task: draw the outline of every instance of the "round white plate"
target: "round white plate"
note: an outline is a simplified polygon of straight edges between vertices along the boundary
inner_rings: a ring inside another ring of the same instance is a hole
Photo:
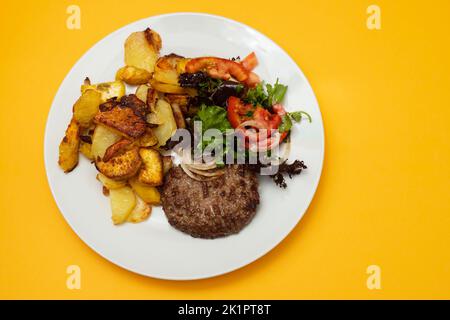
[[[114,32],[93,46],[75,65],[63,81],[54,99],[47,121],[44,150],[46,170],[50,187],[58,207],[71,227],[83,241],[104,258],[130,271],[156,278],[179,280],[200,279],[224,274],[251,263],[269,251],[282,241],[297,224],[311,202],[320,178],[324,153],[324,137],[322,120],[318,104],[309,83],[297,65],[279,46],[262,34],[245,25],[222,17],[193,13],[179,13],[152,17],[128,25]],[[65,175],[57,164],[58,146],[72,115],[72,106],[79,96],[81,83],[87,75],[94,83],[114,80],[117,69],[123,66],[124,57],[123,43],[131,32],[144,30],[147,26],[161,34],[163,45],[161,54],[175,53],[189,57],[210,55],[229,58],[238,56],[244,57],[252,51],[256,52],[260,63],[255,71],[264,80],[272,84],[279,77],[280,82],[289,86],[285,102],[286,109],[291,111],[301,109],[311,114],[313,121],[310,125],[306,120],[294,127],[292,134],[293,145],[290,159],[302,159],[309,168],[288,182],[288,189],[282,190],[267,178],[261,178],[260,190],[261,202],[254,220],[239,234],[213,240],[195,239],[171,227],[160,207],[154,207],[151,217],[143,223],[114,226],[111,221],[109,198],[103,195],[101,185],[96,179],[96,168],[81,156],[77,169]]]

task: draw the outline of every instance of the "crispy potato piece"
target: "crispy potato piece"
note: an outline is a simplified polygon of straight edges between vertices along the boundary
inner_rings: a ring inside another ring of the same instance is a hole
[[[158,146],[162,146],[166,144],[166,143],[172,136],[175,132],[177,128],[176,122],[172,110],[172,108],[168,102],[164,100],[160,99],[156,105],[156,118],[162,122],[159,126],[153,129],[153,131],[158,140]]]
[[[94,121],[98,124],[102,124],[118,131],[124,135],[129,138],[137,138],[141,136],[145,133],[146,127],[146,122],[140,117],[130,108],[126,107],[122,107],[116,106],[111,111],[100,112],[95,116]]]
[[[162,157],[163,169],[163,173],[165,176],[172,167],[173,167],[173,163],[172,158],[171,156],[164,156]]]
[[[147,102],[147,95],[149,88],[149,86],[145,84],[142,84],[137,87],[135,94],[139,99],[145,103]]]
[[[102,184],[103,186],[109,190],[121,188],[127,185],[127,181],[125,180],[114,180],[107,177],[101,173],[98,173],[96,177]]]
[[[121,81],[117,81],[101,83],[92,85],[90,82],[89,78],[87,78],[84,83],[81,87],[81,92],[83,93],[88,90],[95,90],[101,94],[101,99],[102,103],[107,101],[107,100],[115,97],[119,99],[124,95],[126,91],[124,83]]]
[[[158,98],[158,94],[155,89],[151,88],[149,88],[147,92],[147,97],[146,101],[148,108],[150,111],[151,112],[155,112],[156,105]]]
[[[146,220],[149,216],[151,212],[152,207],[145,202],[140,197],[136,196],[136,204],[130,215],[128,216],[127,221],[128,222],[134,223],[138,223]]]
[[[120,100],[120,105],[123,107],[128,107],[132,109],[135,113],[136,114],[142,118],[145,119],[145,117],[148,112],[148,108],[145,102],[141,101],[137,96],[133,94],[128,94],[130,95],[123,96]]]
[[[73,117],[66,130],[65,135],[61,142],[59,146],[59,158],[58,163],[61,168],[67,173],[73,170],[77,166],[79,158],[79,153],[78,151],[80,143],[79,133],[80,131],[80,127],[77,121]]]
[[[110,199],[112,212],[112,220],[115,225],[120,224],[126,221],[129,215],[130,215],[136,204],[136,197],[133,191],[130,187],[121,187],[123,188],[113,189],[109,190]]]
[[[97,125],[95,129],[93,134],[92,141],[91,152],[94,159],[102,159],[107,149],[122,138],[121,135],[110,129],[102,125]]]
[[[150,186],[158,186],[162,185],[163,181],[163,172],[162,161],[161,156],[159,152],[153,149],[142,148],[139,150],[139,154],[143,162],[144,166],[139,172],[138,178],[140,182],[144,183]]]
[[[165,96],[167,100],[170,104],[174,104],[174,103],[178,104],[183,114],[187,114],[190,97],[188,95],[170,94],[166,94]]]
[[[137,140],[138,145],[141,147],[149,147],[154,146],[158,143],[158,139],[157,138],[153,132],[151,128],[147,128],[146,131],[146,133]]]
[[[180,94],[188,94],[192,96],[196,95],[196,90],[191,88],[184,88],[178,85],[159,82],[153,79],[150,82],[151,86],[156,90],[163,93]]]
[[[79,149],[80,153],[84,155],[88,160],[93,161],[94,159],[93,155],[92,154],[92,144],[82,141],[80,141],[80,144]]]
[[[99,106],[101,102],[101,94],[94,90],[85,90],[76,102],[73,107],[73,114],[74,118],[82,128],[88,128],[91,124],[94,117],[99,110]]]
[[[146,122],[152,125],[159,125],[163,124],[163,120],[159,118],[157,114],[152,112],[152,113],[147,114],[146,118]]]
[[[159,58],[155,66],[155,69],[153,77],[156,81],[169,84],[178,85],[179,76],[178,67],[179,62],[184,59],[184,58],[175,54],[171,54]]]
[[[148,29],[142,32],[134,32],[126,39],[125,44],[125,63],[127,66],[131,66],[145,70],[150,73],[153,73],[156,62],[158,58],[161,47],[161,39],[158,33],[152,30]]]
[[[146,70],[137,68],[132,66],[126,66],[119,69],[116,74],[116,78],[117,80],[121,80],[128,84],[133,85],[138,85],[147,83],[151,78],[152,74]]]
[[[112,158],[108,161],[105,161],[97,159],[95,163],[97,169],[108,178],[116,180],[122,180],[127,179],[135,175],[139,170],[141,168],[142,162],[141,158],[139,154],[138,148],[133,148],[119,155]]]
[[[133,143],[129,140],[125,138],[124,138],[114,143],[114,144],[108,147],[102,159],[102,161],[107,162],[114,157],[119,155],[123,153],[129,149],[132,144]]]
[[[149,186],[138,181],[138,179],[134,178],[129,181],[129,182],[132,188],[138,196],[142,198],[146,203],[156,205],[160,204],[161,200],[160,199],[160,194],[156,187]]]
[[[172,109],[174,118],[176,123],[177,128],[186,128],[186,124],[183,113],[182,112],[180,106],[176,103],[172,103],[174,104],[171,104]]]

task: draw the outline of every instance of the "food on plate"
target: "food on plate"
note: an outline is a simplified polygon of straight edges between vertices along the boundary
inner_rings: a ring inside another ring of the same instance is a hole
[[[97,124],[101,124],[112,129],[113,129],[127,137],[133,138],[137,138],[141,136],[145,133],[147,127],[145,121],[140,116],[135,113],[132,108],[128,107],[115,106],[110,110],[99,112],[94,118],[94,120]]]
[[[156,187],[150,186],[146,184],[141,182],[140,182],[136,177],[129,180],[129,183],[132,188],[138,196],[144,200],[147,204],[154,205],[159,205],[161,201],[161,198],[160,193]]]
[[[243,59],[208,56],[202,57],[184,57],[174,53],[159,55],[163,45],[160,36],[155,30],[147,29],[130,34],[124,45],[124,66],[116,71],[116,81],[93,84],[87,77],[81,86],[81,95],[73,106],[71,121],[59,148],[59,165],[67,174],[77,166],[80,153],[98,169],[97,177],[104,195],[110,197],[113,224],[138,223],[148,220],[154,206],[161,205],[169,222],[173,227],[194,237],[212,239],[238,233],[255,217],[259,203],[259,175],[268,174],[279,187],[288,187],[285,178],[300,174],[307,167],[299,160],[288,163],[292,129],[304,120],[311,121],[310,115],[303,111],[290,111],[284,107],[283,100],[288,88],[277,80],[273,85],[262,81],[255,71],[259,63],[256,53],[252,52]],[[180,135],[186,140],[187,152],[178,144]],[[211,158],[192,158],[198,154],[202,155],[209,150]],[[231,144],[229,137],[239,139],[240,145]],[[262,173],[275,167],[275,172]]]
[[[133,177],[140,169],[142,164],[142,160],[139,154],[139,147],[135,147],[131,149],[119,154],[111,158],[106,161],[102,159],[97,158],[95,161],[95,165],[97,170],[109,178],[114,179],[127,179]]]
[[[125,95],[126,89],[124,84],[122,81],[118,81],[106,82],[92,85],[89,78],[86,78],[83,85],[81,87],[81,94],[88,90],[93,90],[99,92],[101,95],[101,101],[104,102],[112,98],[119,98]]]
[[[101,125],[97,125],[94,130],[92,139],[91,152],[93,158],[98,160],[98,158],[102,159],[107,149],[112,145],[121,139],[121,135],[117,133],[105,126]]]
[[[141,148],[139,151],[140,158],[142,159],[143,165],[139,172],[138,177],[139,181],[150,186],[158,186],[162,185],[163,181],[163,165],[160,153],[156,150],[148,148]]]
[[[126,66],[119,69],[116,74],[116,79],[121,80],[128,84],[132,85],[136,85],[145,84],[151,79],[152,75],[151,73],[146,70],[137,68],[133,66]]]
[[[146,220],[149,216],[151,212],[152,207],[139,197],[137,195],[136,197],[136,202],[135,206],[131,212],[127,219],[127,222],[136,223],[138,223]]]
[[[195,237],[206,238],[215,238],[237,233],[249,223],[255,215],[259,203],[258,180],[256,174],[241,165],[232,165],[227,167],[225,174],[218,178],[207,182],[196,181],[192,179],[179,167],[171,169],[168,174],[162,192],[162,206],[170,224],[177,229]]]
[[[90,126],[94,117],[99,110],[99,106],[101,102],[101,95],[98,91],[92,90],[85,90],[82,94],[73,107],[73,114],[74,118],[78,123],[81,127],[86,128]]]
[[[160,124],[155,128],[154,127],[153,131],[158,140],[158,145],[161,146],[165,145],[168,140],[172,137],[176,130],[177,126],[171,105],[165,100],[159,99],[156,104],[155,109],[155,116],[157,120]]]
[[[59,146],[59,158],[58,163],[62,170],[67,173],[71,171],[76,167],[78,163],[79,157],[78,148],[79,150],[80,139],[79,135],[80,127],[77,121],[73,117],[67,128],[64,136]]]
[[[112,220],[115,225],[120,224],[126,221],[135,207],[136,203],[136,197],[134,193],[130,187],[125,186],[120,188],[114,189],[109,190],[109,195],[111,204],[112,212]]]
[[[157,59],[158,59],[160,50],[162,45],[161,39],[158,33],[148,28],[141,32],[134,32],[126,39],[125,44],[125,65],[130,66],[145,70],[150,73],[153,73]]]
[[[126,186],[127,185],[127,181],[125,180],[114,180],[109,178],[103,174],[102,173],[98,173],[97,175],[97,179],[102,183],[104,187],[108,189],[108,190],[121,188]]]

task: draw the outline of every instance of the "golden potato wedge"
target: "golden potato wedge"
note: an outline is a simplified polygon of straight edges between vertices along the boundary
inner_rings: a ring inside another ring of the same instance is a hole
[[[79,149],[80,153],[84,155],[88,160],[93,161],[94,159],[93,155],[92,154],[92,144],[84,142],[85,141],[80,141],[80,144]]]
[[[158,186],[162,185],[163,181],[163,171],[161,155],[158,151],[153,149],[142,148],[138,151],[143,163],[143,167],[139,172],[138,177],[139,181],[146,184],[150,186]]]
[[[178,103],[172,103],[171,105],[173,113],[174,118],[177,126],[177,128],[186,128],[186,123],[184,117],[184,116]]]
[[[153,73],[155,65],[159,55],[159,51],[161,47],[161,39],[159,35],[153,30],[148,29],[142,32],[134,32],[126,39],[125,44],[125,64],[128,66],[132,66],[141,69],[145,70],[150,73]]]
[[[146,220],[149,216],[151,212],[152,207],[140,198],[140,197],[136,196],[136,204],[134,208],[130,214],[127,219],[127,222],[136,223],[138,223]]]
[[[118,156],[118,155],[122,154],[130,148],[133,142],[125,138],[122,138],[122,139],[116,142],[107,148],[104,155],[102,159],[102,161],[107,162],[114,157]]]
[[[153,132],[151,128],[147,128],[146,131],[146,133],[137,140],[137,144],[141,147],[149,147],[154,146],[158,143],[158,139],[157,138]]]
[[[79,158],[79,151],[80,139],[79,137],[80,127],[77,121],[73,117],[66,130],[65,135],[61,142],[59,146],[59,158],[58,163],[61,168],[67,173],[73,170],[77,166]]]
[[[175,119],[172,110],[172,108],[168,102],[162,99],[157,101],[155,113],[158,120],[162,123],[157,127],[153,129],[153,131],[158,140],[158,146],[162,146],[166,144],[166,143],[172,136],[176,131],[177,127]]]
[[[146,103],[147,101],[147,95],[149,88],[149,86],[145,84],[141,85],[139,85],[136,90],[135,95],[142,101]]]
[[[102,125],[97,125],[95,129],[93,134],[92,141],[91,152],[94,159],[103,159],[105,153],[108,148],[122,138],[122,136],[116,132]]]
[[[158,117],[159,116],[155,113],[153,112],[148,114],[147,114],[146,118],[146,122],[152,125],[159,125],[163,124],[163,120]]]
[[[151,78],[152,74],[146,70],[137,68],[133,66],[126,66],[119,69],[116,74],[116,78],[117,80],[121,80],[128,84],[133,85],[139,85],[147,83]]]
[[[172,84],[163,83],[155,80],[156,79],[151,79],[150,81],[151,87],[158,91],[163,93],[178,94],[188,94],[192,96],[196,94],[196,90],[191,88],[184,88],[178,85]]]
[[[99,112],[94,118],[95,123],[104,125],[108,127],[112,128],[121,133],[125,136],[129,138],[137,138],[141,136],[145,133],[147,125],[145,121],[134,112],[131,108],[127,107],[123,107],[116,106],[112,110],[103,112]]]
[[[115,225],[120,224],[126,221],[129,215],[130,215],[136,204],[136,197],[134,191],[129,187],[121,187],[123,188],[113,189],[109,190],[109,194],[110,198],[112,213],[112,220]]]
[[[101,173],[98,173],[96,177],[102,184],[103,186],[109,190],[121,188],[126,186],[127,185],[127,181],[125,180],[114,180],[107,177]]]
[[[101,102],[103,103],[110,99],[115,97],[118,99],[125,95],[126,91],[125,84],[121,81],[117,80],[117,81],[101,83],[92,85],[88,79],[81,87],[81,92],[83,93],[88,90],[95,90],[101,94]]]
[[[161,201],[160,196],[160,194],[156,187],[149,186],[138,181],[138,179],[134,178],[129,181],[129,182],[132,188],[139,197],[143,199],[146,203],[154,205],[159,205]]]
[[[97,159],[95,162],[96,169],[107,177],[111,179],[118,180],[122,180],[127,179],[135,175],[139,170],[141,168],[142,162],[141,158],[139,154],[138,148],[133,148],[119,155],[112,158],[108,161],[105,161]]]
[[[101,94],[94,90],[85,90],[76,102],[73,107],[73,114],[74,118],[82,128],[88,128],[92,124],[92,120],[99,110],[99,106],[101,102]]]
[[[165,176],[172,167],[173,167],[173,163],[172,158],[171,156],[164,156],[162,157],[163,169],[163,173]]]
[[[178,85],[179,75],[177,66],[178,66],[179,61],[183,60],[184,58],[175,54],[171,54],[159,58],[155,66],[153,78],[157,81],[168,84]]]

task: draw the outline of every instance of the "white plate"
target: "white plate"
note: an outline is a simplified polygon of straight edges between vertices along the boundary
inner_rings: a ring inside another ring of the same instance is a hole
[[[286,237],[303,215],[311,201],[320,178],[324,153],[324,136],[321,115],[315,96],[306,78],[293,60],[277,45],[265,36],[245,25],[222,17],[193,13],[180,13],[153,17],[133,23],[114,32],[93,46],[75,65],[63,81],[54,99],[47,121],[44,150],[47,176],[55,201],[68,223],[81,239],[100,255],[119,266],[140,274],[156,278],[180,280],[208,278],[229,272],[251,263],[272,249]],[[115,226],[111,223],[109,198],[102,195],[100,183],[95,179],[97,169],[82,157],[77,168],[69,174],[64,174],[57,164],[58,146],[70,119],[72,106],[80,94],[79,87],[87,75],[94,83],[113,80],[117,69],[123,65],[123,43],[131,32],[144,30],[147,26],[161,34],[163,43],[162,54],[175,53],[189,57],[209,55],[225,57],[245,56],[255,50],[260,63],[255,71],[263,79],[271,83],[279,78],[280,82],[289,86],[285,104],[288,110],[302,109],[310,113],[313,119],[312,125],[304,121],[293,129],[292,137],[293,145],[291,158],[303,159],[308,167],[300,176],[288,181],[288,189],[282,190],[267,178],[262,178],[260,188],[261,202],[254,220],[239,234],[215,240],[196,239],[178,231],[169,225],[161,208],[155,207],[150,218],[144,223]]]

